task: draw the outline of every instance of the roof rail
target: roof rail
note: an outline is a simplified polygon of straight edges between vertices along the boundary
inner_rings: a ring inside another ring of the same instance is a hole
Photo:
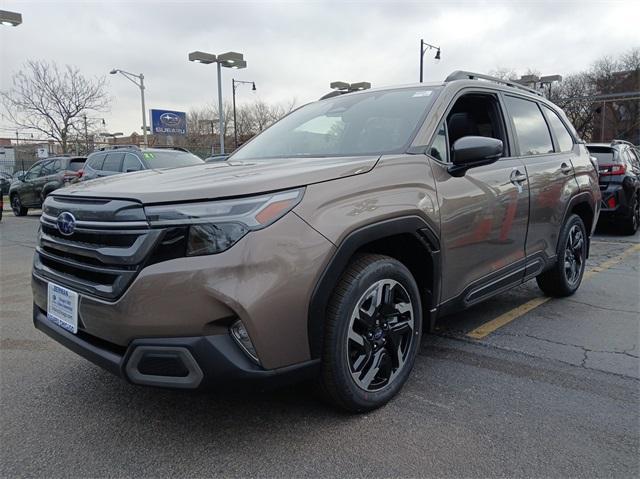
[[[161,145],[157,145],[150,148],[159,149],[168,149],[190,153],[190,152],[187,148],[176,146],[169,146]]]
[[[531,88],[527,87],[512,80],[505,80],[488,75],[458,70],[450,74],[444,81],[447,82],[458,80],[470,79],[472,80],[479,79],[493,82],[501,84],[526,91],[542,97],[543,95],[539,92]]]
[[[137,145],[131,144],[124,144],[120,145],[112,145],[99,148],[98,151],[102,151],[116,149],[130,148],[135,149],[139,149],[141,148]]]
[[[629,146],[634,147],[635,145],[629,141],[617,139],[613,139],[611,142],[611,145],[621,144],[625,144]]]

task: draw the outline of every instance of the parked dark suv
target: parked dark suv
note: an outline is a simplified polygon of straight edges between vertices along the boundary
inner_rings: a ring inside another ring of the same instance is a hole
[[[333,403],[350,411],[363,411],[381,406],[398,392],[410,375],[424,331],[432,329],[437,318],[474,305],[534,277],[545,294],[562,297],[574,294],[581,282],[600,205],[599,177],[588,152],[560,108],[526,87],[467,72],[455,72],[443,82],[352,92],[315,102],[299,108],[238,149],[227,161],[169,170],[152,170],[79,184],[46,198],[33,270],[34,325],[82,356],[136,384],[181,388],[222,387],[226,382],[264,384],[315,376]]]
[[[597,143],[587,144],[589,152],[598,160],[599,182],[602,196],[600,220],[614,225],[620,228],[623,233],[631,235],[635,233],[640,225],[640,157],[634,145],[625,141],[615,140],[609,144]]]
[[[86,157],[58,156],[36,162],[29,170],[15,177],[9,188],[9,199],[14,215],[23,216],[27,214],[29,208],[40,208],[45,198],[53,191],[70,183],[78,181],[82,174],[82,170]]]
[[[173,168],[202,164],[203,160],[182,148],[141,148],[129,145],[124,145],[105,148],[90,154],[85,165],[83,180],[89,180],[102,177],[148,169]]]

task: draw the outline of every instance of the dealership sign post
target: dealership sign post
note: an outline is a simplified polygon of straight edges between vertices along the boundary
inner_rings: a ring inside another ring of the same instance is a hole
[[[187,132],[186,121],[186,113],[177,111],[151,109],[150,111],[151,115],[152,131],[154,135],[171,136],[185,136]]]

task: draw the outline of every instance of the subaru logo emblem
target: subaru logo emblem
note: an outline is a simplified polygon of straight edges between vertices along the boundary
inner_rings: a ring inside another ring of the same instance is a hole
[[[173,113],[169,112],[164,112],[160,117],[160,122],[166,126],[175,127],[181,124],[181,118],[177,115]]]
[[[57,218],[56,222],[58,229],[60,233],[66,236],[72,235],[75,229],[76,219],[71,213],[67,212],[62,212]]]

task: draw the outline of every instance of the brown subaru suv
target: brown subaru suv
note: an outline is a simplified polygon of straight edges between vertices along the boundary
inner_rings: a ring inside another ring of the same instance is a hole
[[[531,89],[481,75],[456,71],[443,82],[353,92],[314,102],[297,109],[235,152],[227,161],[174,169],[154,169],[90,181],[55,191],[45,200],[32,276],[35,327],[84,357],[135,384],[178,388],[223,387],[230,384],[269,384],[315,377],[334,404],[352,411],[364,411],[383,405],[399,391],[411,373],[423,332],[431,330],[436,320],[535,278],[545,294],[564,297],[575,292],[581,282],[600,205],[599,177],[586,148],[561,110]]]

